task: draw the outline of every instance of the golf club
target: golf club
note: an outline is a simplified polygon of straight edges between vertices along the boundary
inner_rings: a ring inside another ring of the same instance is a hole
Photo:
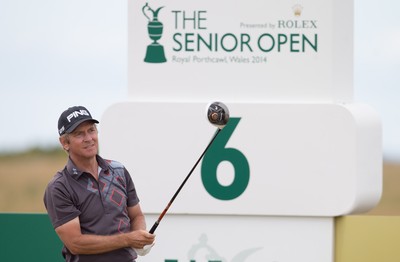
[[[228,123],[229,119],[229,111],[225,104],[218,102],[211,102],[207,107],[207,117],[210,123],[217,127],[218,127],[217,131],[214,135],[204,151],[203,152],[192,168],[171,199],[159,217],[150,230],[149,233],[153,234],[171,205],[191,175],[200,161],[203,157],[214,141],[222,129]]]

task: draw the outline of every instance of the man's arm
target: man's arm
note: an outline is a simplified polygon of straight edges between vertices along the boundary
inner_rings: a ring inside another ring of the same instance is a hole
[[[129,233],[117,234],[109,236],[82,234],[80,228],[80,224],[79,217],[78,217],[56,228],[55,231],[72,254],[98,254],[126,247],[141,248],[146,245],[153,243],[154,239],[153,235],[144,230],[136,230]],[[143,222],[137,221],[138,225]]]
[[[141,209],[140,204],[136,204],[136,205],[132,207],[128,207],[128,215],[130,219],[130,225],[131,231],[140,230],[146,230],[146,225],[145,218],[143,214]]]

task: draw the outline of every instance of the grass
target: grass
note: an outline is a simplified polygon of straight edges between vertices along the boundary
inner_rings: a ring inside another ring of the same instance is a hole
[[[40,149],[33,149],[25,152],[14,154],[0,154],[0,212],[35,213],[42,213],[46,212],[43,203],[43,196],[45,188],[47,184],[57,171],[63,168],[67,159],[67,154],[59,148],[46,150]],[[383,193],[380,203],[366,214],[370,215],[400,215],[400,192],[399,188],[400,182],[400,163],[393,163],[385,162],[383,169]]]
[[[43,196],[45,188],[47,184],[57,171],[63,168],[67,159],[67,154],[60,149],[43,150],[39,149],[34,149],[26,152],[15,154],[0,155],[0,212],[28,212],[41,213],[46,212],[43,203]]]

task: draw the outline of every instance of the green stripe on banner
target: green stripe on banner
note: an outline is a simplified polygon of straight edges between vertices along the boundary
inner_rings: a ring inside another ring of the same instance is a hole
[[[4,213],[0,215],[1,234],[0,235],[0,261],[14,262],[27,261],[37,262],[50,261],[52,262],[65,261],[61,255],[62,243],[55,232],[51,224],[47,214],[14,214]]]

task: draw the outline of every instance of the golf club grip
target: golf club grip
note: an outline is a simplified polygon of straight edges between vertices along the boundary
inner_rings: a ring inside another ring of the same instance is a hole
[[[149,232],[150,234],[154,234],[154,233],[157,228],[159,224],[159,221],[156,221],[153,225]]]

